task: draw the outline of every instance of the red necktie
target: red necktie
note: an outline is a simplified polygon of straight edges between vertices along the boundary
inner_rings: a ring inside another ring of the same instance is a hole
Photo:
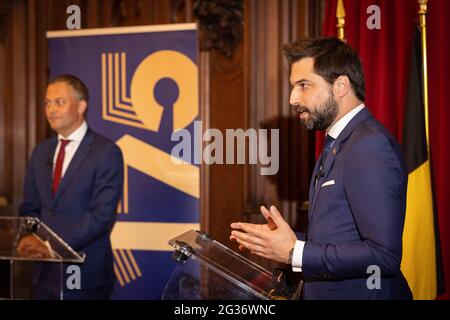
[[[65,148],[70,141],[71,140],[66,140],[60,139],[61,143],[57,158],[54,174],[53,179],[52,189],[53,195],[55,195],[61,180],[63,163],[64,163],[65,153]]]

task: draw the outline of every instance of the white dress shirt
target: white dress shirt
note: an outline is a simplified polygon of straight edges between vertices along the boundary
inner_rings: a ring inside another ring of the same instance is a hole
[[[65,148],[65,155],[62,170],[61,178],[63,177],[70,163],[78,148],[86,133],[88,128],[87,124],[84,120],[78,129],[77,129],[71,134],[67,138],[58,133],[58,142],[57,147],[54,154],[53,161],[53,174],[55,169],[57,157],[61,144],[61,140],[70,140],[70,143],[67,144]]]
[[[337,139],[339,135],[353,118],[358,113],[366,106],[364,104],[360,104],[345,115],[339,120],[328,130],[327,129],[327,134],[331,136],[332,138]],[[292,260],[292,270],[295,272],[302,272],[302,264],[303,252],[305,244],[305,241],[297,240],[294,248]]]

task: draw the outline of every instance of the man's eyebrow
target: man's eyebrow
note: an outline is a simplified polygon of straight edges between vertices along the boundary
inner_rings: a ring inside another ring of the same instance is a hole
[[[294,84],[294,85],[304,83],[308,83],[311,81],[307,79],[299,79],[301,80],[297,80]]]
[[[58,100],[65,99],[62,97],[56,97],[53,99],[45,98],[44,101]]]
[[[310,80],[302,78],[303,79],[300,79],[296,81],[292,84],[293,86],[304,83],[309,83],[310,81]]]

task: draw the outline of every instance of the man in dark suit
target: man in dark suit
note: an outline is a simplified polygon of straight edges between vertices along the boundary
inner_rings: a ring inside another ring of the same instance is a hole
[[[20,215],[38,217],[76,251],[80,251],[86,254],[85,262],[81,266],[81,290],[67,288],[65,279],[63,283],[64,299],[109,299],[115,280],[113,269],[113,257],[110,240],[110,234],[116,218],[116,210],[121,194],[123,183],[123,160],[121,150],[112,142],[89,129],[85,120],[88,98],[88,90],[81,80],[71,75],[63,75],[55,78],[47,86],[45,102],[45,109],[48,122],[57,135],[37,145],[34,149],[29,163],[24,186],[24,199],[20,209]],[[51,289],[51,264],[41,264],[36,266],[34,283],[35,287],[35,298],[46,299]],[[32,235],[22,239],[18,246],[19,255],[31,257],[49,257],[48,249]],[[67,276],[65,266],[63,275]]]
[[[239,222],[231,224],[233,230],[229,239],[238,241],[240,249],[248,248],[254,254],[279,262],[291,264],[293,271],[304,272],[304,299],[412,299],[411,291],[400,269],[402,254],[402,236],[404,223],[406,200],[407,171],[399,145],[383,126],[370,113],[363,103],[365,96],[364,77],[361,62],[353,49],[338,39],[322,38],[299,41],[285,46],[285,53],[291,65],[290,81],[292,86],[290,103],[296,110],[303,125],[309,129],[326,131],[325,147],[314,169],[309,192],[309,221],[307,234],[295,234],[274,206],[269,209],[261,206],[261,211],[268,224],[258,225]]]

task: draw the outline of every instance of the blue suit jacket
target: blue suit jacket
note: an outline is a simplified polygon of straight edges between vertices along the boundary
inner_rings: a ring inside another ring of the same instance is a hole
[[[404,222],[406,201],[407,171],[400,147],[396,141],[365,107],[351,120],[335,141],[322,169],[323,174],[314,188],[315,177],[318,172],[320,160],[316,164],[310,186],[309,203],[310,203],[308,232],[303,253],[304,299],[408,299],[412,297],[407,283],[400,270],[400,264],[402,256],[402,237]],[[367,281],[372,272],[367,274],[367,268],[372,265],[379,266],[381,273],[381,288],[370,290],[367,286]],[[321,186],[326,182],[330,182],[328,186]]]
[[[112,285],[115,279],[113,268],[113,257],[109,236],[115,221],[118,202],[122,193],[123,179],[123,160],[121,151],[114,143],[88,129],[62,179],[55,197],[52,196],[52,166],[53,158],[57,144],[57,138],[53,137],[37,145],[34,149],[29,163],[24,186],[24,200],[20,208],[20,215],[38,217],[54,231],[75,250],[86,253],[86,260],[81,266],[81,289],[97,288]],[[36,286],[48,286],[44,268],[50,268],[49,264],[43,264],[36,276],[34,281]]]

